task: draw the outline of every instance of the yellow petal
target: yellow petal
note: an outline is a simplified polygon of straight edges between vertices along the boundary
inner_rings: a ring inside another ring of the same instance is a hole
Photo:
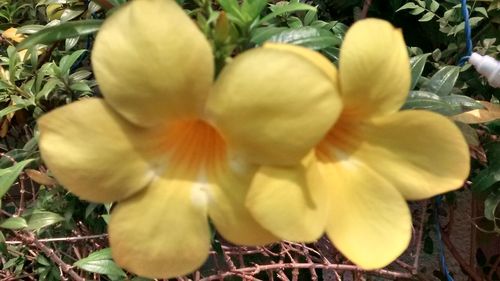
[[[239,56],[224,68],[216,82],[214,91],[208,99],[207,111],[209,116],[225,137],[228,143],[251,161],[264,164],[297,164],[324,135],[338,116],[341,109],[341,105],[336,88],[332,81],[326,77],[321,69],[302,56],[290,51],[270,48],[252,49]]]
[[[361,116],[387,114],[398,111],[405,101],[410,87],[410,69],[409,60],[402,32],[385,21],[377,19],[367,19],[356,22],[348,31],[342,44],[339,63],[340,87],[343,101],[345,105],[347,114]]]
[[[151,278],[169,278],[190,273],[202,265],[208,255],[210,247],[210,231],[206,211],[206,205],[198,200],[198,190],[192,182],[171,178],[159,178],[142,192],[122,202],[112,211],[109,227],[109,238],[113,257],[117,264],[136,274]]]
[[[255,176],[247,196],[246,204],[257,221],[263,226],[281,239],[304,242],[313,242],[322,236],[325,230],[328,212],[328,193],[316,164],[316,158],[311,153],[304,160],[301,165],[290,167],[282,167],[264,166],[260,168]]]
[[[411,216],[407,205],[400,193],[387,181],[375,173],[363,163],[352,159],[339,151],[328,161],[322,162],[319,166],[329,185],[330,195],[330,209],[327,230],[327,234],[337,249],[355,264],[366,270],[380,268],[386,266],[404,252],[409,243],[411,236]]]
[[[390,116],[381,117],[365,123],[357,128],[353,126],[346,130],[337,129],[330,133],[327,138],[332,146],[339,148],[351,157],[363,162],[374,171],[393,184],[403,195],[406,199],[417,200],[431,197],[443,193],[460,188],[469,174],[470,164],[468,147],[460,130],[447,118],[432,112],[422,111],[403,111]]]
[[[160,123],[172,117],[197,115],[200,111],[213,80],[213,59],[210,45],[192,21],[174,1],[156,0],[136,0],[126,5],[115,13],[105,22],[97,36],[92,55],[92,65],[103,95],[113,108],[137,125],[146,126]]]
[[[25,39],[23,34],[18,34],[16,28],[11,27],[6,30],[1,34],[3,38],[11,40],[18,43]]]
[[[252,178],[255,172],[255,168],[245,164],[241,159],[229,159],[228,166],[222,169],[215,174],[215,183],[212,187],[210,196],[211,200],[209,206],[209,214],[218,232],[227,240],[235,244],[252,246],[270,244],[280,240],[256,222],[245,205],[245,201]]]
[[[500,105],[491,103],[484,101],[480,101],[486,109],[477,109],[453,116],[452,117],[453,120],[468,124],[475,124],[488,122],[493,121],[500,119]]]
[[[144,188],[153,176],[148,165],[140,150],[142,137],[146,134],[145,130],[133,126],[109,108],[102,99],[87,99],[61,107],[45,115],[38,120],[38,124],[40,131],[40,146],[42,158],[59,182],[69,190],[83,199],[96,202],[109,202],[123,199]]]

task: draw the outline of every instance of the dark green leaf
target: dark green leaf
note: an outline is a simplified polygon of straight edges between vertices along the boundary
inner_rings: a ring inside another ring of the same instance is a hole
[[[64,39],[76,37],[93,33],[97,32],[101,25],[103,21],[101,20],[84,20],[80,21],[75,21],[63,23],[55,26],[45,28],[34,34],[30,36],[20,43],[17,47],[18,50],[29,48],[37,44],[47,44]]]
[[[492,187],[499,182],[500,182],[500,169],[492,169],[492,167],[490,167],[483,170],[476,175],[472,180],[472,191],[475,193],[483,193],[488,192],[491,188]]]
[[[500,190],[496,191],[498,192],[493,192],[488,196],[484,202],[484,213],[485,217],[489,220],[494,221],[496,217],[495,215],[497,207],[500,203]]]

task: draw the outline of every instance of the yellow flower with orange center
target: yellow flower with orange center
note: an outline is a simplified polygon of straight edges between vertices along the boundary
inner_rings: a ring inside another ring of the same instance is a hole
[[[93,69],[105,99],[89,98],[54,110],[39,119],[41,155],[46,164],[62,185],[83,199],[95,202],[118,202],[112,211],[109,227],[109,236],[113,257],[119,265],[134,273],[153,278],[167,278],[189,273],[202,264],[208,255],[210,244],[209,218],[223,237],[234,243],[246,245],[261,245],[277,241],[277,237],[256,223],[245,205],[246,195],[259,163],[295,164],[321,139],[341,112],[340,98],[333,94],[336,86],[317,65],[301,53],[317,56],[315,52],[298,47],[289,47],[298,53],[276,48],[255,48],[236,57],[214,81],[214,61],[210,44],[174,0],[135,0],[121,8],[105,21],[97,37],[92,54]],[[214,119],[231,125],[226,132],[213,124]],[[240,105],[237,113],[232,110],[233,104]],[[230,112],[226,118],[220,116]]]
[[[367,19],[355,23],[346,34],[340,53],[339,72],[326,58],[285,45],[267,45],[269,49],[287,51],[300,55],[318,66],[336,87],[331,96],[340,95],[343,106],[339,119],[333,122],[322,140],[304,157],[299,165],[277,166],[275,162],[255,157],[262,163],[269,164],[260,167],[253,179],[245,203],[254,217],[263,227],[282,239],[307,242],[316,240],[325,232],[338,249],[353,262],[365,269],[382,268],[397,258],[406,248],[411,238],[411,216],[405,200],[419,200],[460,188],[469,173],[469,154],[467,145],[459,129],[448,119],[432,112],[412,110],[399,111],[407,96],[410,86],[410,71],[408,54],[401,32],[383,20]],[[227,118],[236,114],[246,106],[243,100],[240,104],[233,103],[230,109],[221,111],[215,105],[210,109],[216,113],[215,124],[223,131],[231,133],[238,129]],[[227,136],[244,140],[251,136],[251,131],[244,134]]]

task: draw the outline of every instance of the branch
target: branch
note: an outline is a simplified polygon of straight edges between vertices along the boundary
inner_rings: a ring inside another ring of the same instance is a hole
[[[38,239],[39,242],[72,242],[81,240],[98,239],[105,238],[109,235],[105,234],[100,234],[98,235],[81,236],[75,237],[64,237],[56,238]],[[10,245],[17,244],[22,244],[25,242],[16,240],[12,240],[10,241],[5,241],[6,244],[12,244]]]
[[[218,280],[232,275],[249,274],[256,274],[262,271],[275,270],[291,269],[295,268],[302,269],[326,269],[342,271],[355,271],[376,274],[382,276],[391,278],[395,278],[408,279],[413,277],[413,274],[409,273],[405,273],[397,272],[392,271],[383,269],[372,271],[367,271],[360,268],[354,265],[334,264],[326,264],[304,263],[278,263],[274,264],[262,265],[257,265],[253,267],[242,268],[221,274],[212,276],[205,278],[199,280],[204,281]]]
[[[484,279],[465,261],[451,241],[449,237],[449,233],[445,232],[443,232],[442,239],[446,246],[452,254],[453,256],[459,264],[462,270],[474,281],[484,281]]]
[[[75,272],[70,265],[66,264],[60,257],[56,255],[52,249],[48,247],[37,239],[32,233],[28,232],[24,232],[23,234],[19,233],[16,233],[17,236],[28,245],[34,246],[36,248],[40,250],[51,260],[56,264],[57,264],[62,271],[70,276],[73,280],[78,281],[85,281],[85,278],[82,277]]]

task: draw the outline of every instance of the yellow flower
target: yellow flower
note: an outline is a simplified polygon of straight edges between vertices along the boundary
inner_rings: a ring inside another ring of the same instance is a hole
[[[39,119],[41,153],[44,161],[61,184],[83,199],[95,202],[119,201],[112,211],[108,232],[113,256],[119,265],[137,274],[153,278],[167,278],[189,273],[202,264],[208,255],[211,237],[208,217],[224,238],[234,243],[248,245],[260,245],[277,241],[276,237],[256,223],[244,205],[245,197],[258,163],[296,163],[323,137],[340,113],[340,98],[333,94],[335,86],[313,62],[301,55],[278,49],[258,48],[239,55],[222,72],[214,83],[214,62],[210,45],[196,26],[173,0],[134,0],[114,13],[103,25],[97,37],[92,54],[93,69],[105,99],[90,98],[58,108]],[[226,131],[213,127],[210,116],[226,113],[226,118],[217,118],[230,128]],[[316,55],[313,51],[294,47],[297,52]],[[236,112],[232,110],[232,104],[245,104]]]
[[[302,54],[323,69],[336,85],[343,103],[342,113],[323,139],[299,165],[287,167],[262,166],[256,174],[245,202],[255,219],[264,227],[280,238],[303,241],[314,241],[325,231],[337,248],[350,260],[365,269],[373,269],[385,266],[394,260],[406,249],[411,237],[411,216],[405,200],[418,200],[460,188],[469,173],[469,157],[468,148],[460,130],[448,119],[432,112],[412,110],[398,112],[406,99],[410,84],[409,59],[401,32],[383,20],[369,19],[356,22],[347,33],[341,49],[338,72],[325,58],[312,57]],[[285,50],[290,47],[269,45],[269,48]]]
[[[24,40],[25,36],[22,34],[17,33],[17,29],[12,27],[6,30],[1,34],[3,38],[10,40],[11,40],[18,43]]]

